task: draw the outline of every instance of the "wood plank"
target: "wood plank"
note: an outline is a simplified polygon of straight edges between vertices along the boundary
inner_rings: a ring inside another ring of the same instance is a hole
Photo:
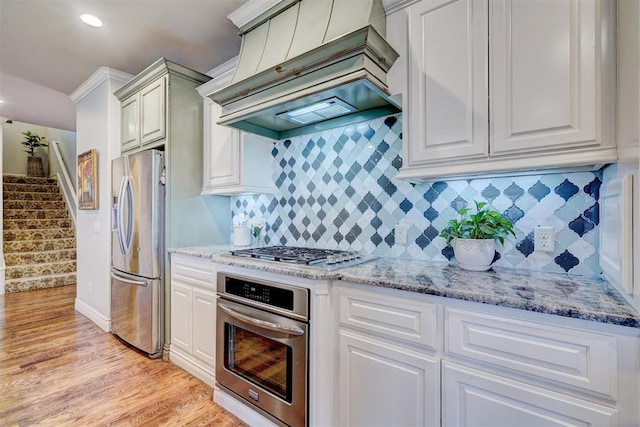
[[[74,310],[75,285],[0,295],[0,425],[110,425],[114,426],[211,425],[231,427],[246,425],[212,401],[212,389],[169,361],[153,360],[129,347],[110,333],[105,333],[88,319]]]

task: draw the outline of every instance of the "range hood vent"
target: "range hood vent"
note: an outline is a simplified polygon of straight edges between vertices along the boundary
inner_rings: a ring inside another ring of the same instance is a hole
[[[213,93],[208,96],[222,107],[222,115],[218,123],[276,139],[308,133],[402,111],[399,103],[391,99],[386,83],[386,73],[399,55],[385,40],[386,19],[381,0],[284,0],[241,28],[242,44],[238,61],[230,85]]]

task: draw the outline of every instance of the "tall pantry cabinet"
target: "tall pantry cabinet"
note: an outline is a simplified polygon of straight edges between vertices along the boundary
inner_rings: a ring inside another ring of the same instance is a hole
[[[164,243],[166,248],[221,243],[225,242],[229,233],[228,199],[206,200],[200,196],[202,185],[202,167],[203,145],[202,140],[203,118],[202,99],[195,88],[208,81],[210,77],[161,57],[117,91],[115,95],[121,102],[121,150],[123,155],[146,149],[157,149],[165,152],[165,230]],[[170,265],[165,254],[165,344],[163,356],[166,358],[170,340],[170,291],[169,287]]]
[[[387,2],[388,39],[401,55],[389,74],[389,82],[392,92],[403,92],[404,135],[403,165],[398,177],[417,181],[452,176],[463,176],[523,170],[577,167],[593,168],[617,160],[613,129],[615,80],[614,20],[615,2],[584,0],[571,1],[505,0],[422,0],[414,1]]]

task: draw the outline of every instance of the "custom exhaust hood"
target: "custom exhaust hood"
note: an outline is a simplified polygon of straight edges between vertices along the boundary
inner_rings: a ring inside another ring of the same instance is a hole
[[[242,44],[237,65],[229,85],[208,96],[222,106],[222,115],[218,123],[275,139],[304,134],[402,111],[399,102],[391,99],[386,83],[386,73],[399,55],[385,40],[386,20],[381,0],[284,0],[241,28]]]

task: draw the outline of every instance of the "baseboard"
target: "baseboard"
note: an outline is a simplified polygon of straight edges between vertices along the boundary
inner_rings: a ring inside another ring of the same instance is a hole
[[[215,379],[214,375],[211,371],[211,368],[205,366],[199,363],[190,356],[182,353],[178,349],[171,345],[169,353],[169,359],[171,362],[185,370],[189,373],[202,381],[206,384],[213,388],[215,385]]]
[[[269,427],[276,427],[278,426],[248,406],[226,392],[217,387],[214,387],[214,395],[213,399],[215,403],[223,407],[223,408],[237,417],[242,421],[252,426]]]
[[[85,303],[76,298],[75,301],[75,310],[81,314],[88,318],[92,321],[99,327],[106,332],[111,332],[110,323],[110,319],[105,317],[101,314]]]

